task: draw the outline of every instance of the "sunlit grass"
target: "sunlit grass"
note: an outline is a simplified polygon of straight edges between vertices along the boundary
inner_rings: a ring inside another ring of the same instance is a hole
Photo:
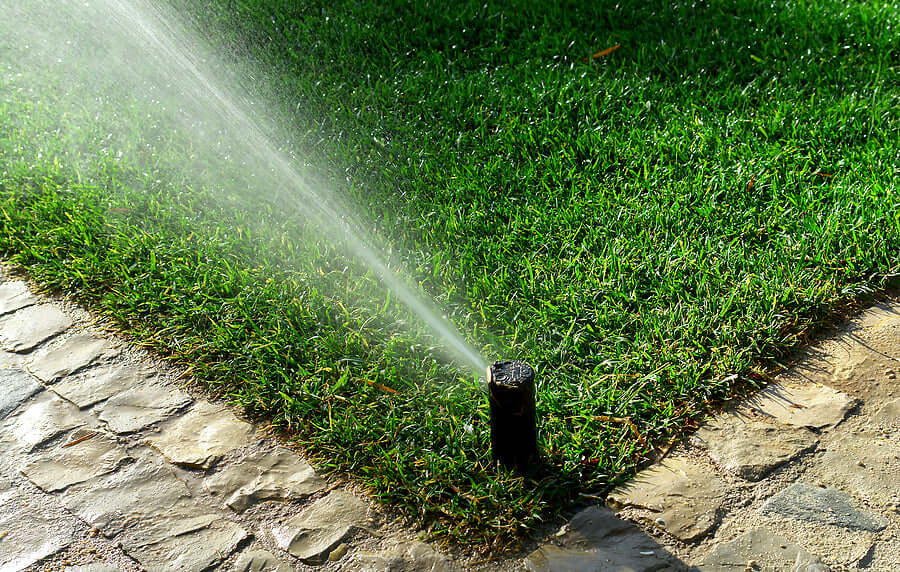
[[[154,127],[141,125],[139,105],[107,123],[130,126],[115,137],[125,152],[103,152],[108,124],[75,114],[65,119],[82,128],[69,138],[58,136],[52,97],[30,95],[14,74],[5,74],[0,111],[0,248],[39,281],[80,296],[138,340],[176,359],[215,390],[293,433],[322,467],[350,473],[382,499],[424,518],[437,533],[482,540],[524,533],[586,492],[597,492],[628,475],[650,452],[745,380],[753,363],[779,358],[841,301],[883,286],[899,267],[900,52],[896,43],[900,7],[876,2],[737,3],[584,5],[529,2],[512,11],[475,1],[449,7],[365,2],[176,2],[223,53],[247,86],[259,94],[314,161],[317,171],[361,208],[417,281],[486,355],[522,358],[538,368],[541,442],[548,468],[528,481],[490,468],[484,399],[474,381],[440,360],[430,340],[373,278],[287,214],[264,205],[233,207],[214,189],[196,188],[178,164],[185,155],[164,133],[153,135],[147,155],[140,151]],[[595,59],[590,55],[620,43],[620,49]],[[606,417],[629,418],[636,426],[609,422]]]

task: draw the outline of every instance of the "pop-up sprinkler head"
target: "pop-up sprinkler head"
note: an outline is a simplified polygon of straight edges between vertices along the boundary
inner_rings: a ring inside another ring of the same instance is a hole
[[[535,372],[529,365],[520,361],[498,361],[487,368],[490,411],[491,443],[494,460],[502,465],[524,471],[538,458],[535,400]]]

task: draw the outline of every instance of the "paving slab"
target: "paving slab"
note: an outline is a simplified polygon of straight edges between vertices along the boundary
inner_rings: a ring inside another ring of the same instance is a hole
[[[192,409],[163,428],[159,435],[148,439],[149,445],[163,455],[167,460],[178,465],[190,468],[208,469],[223,456],[232,451],[253,443],[257,440],[254,427],[250,424],[240,420],[229,411],[205,401],[196,402]]]
[[[824,488],[802,483],[795,483],[771,497],[760,509],[760,513],[767,516],[776,516],[810,522],[816,522],[848,529],[875,532],[883,529],[889,524],[885,518],[857,509],[851,497],[845,493],[832,488]]]
[[[261,451],[253,453],[238,462],[232,462],[204,481],[204,486],[212,495],[222,498],[227,506],[236,511],[240,512],[261,501],[268,500],[294,500],[303,498],[321,490],[327,485],[326,481],[317,475],[311,466],[291,451],[280,447],[273,451]]]
[[[74,372],[84,368],[93,363],[102,356],[110,356],[113,351],[108,341],[86,334],[77,334],[61,342],[59,346],[40,353],[33,358],[27,367],[30,372],[44,382],[51,383]]]
[[[561,572],[575,570],[628,570],[636,572],[650,572],[670,568],[672,564],[667,551],[634,525],[615,516],[609,509],[593,506],[581,511],[573,517],[553,539],[556,544],[545,544],[530,554],[525,561],[526,568],[532,572]]]
[[[343,541],[355,530],[363,529],[366,525],[368,506],[363,500],[351,494],[336,489],[313,504],[296,517],[288,521],[282,526],[275,528],[272,533],[279,547],[306,562],[318,562],[324,560],[330,551]]]
[[[235,523],[217,519],[203,527],[189,532],[172,534],[161,541],[125,549],[150,572],[175,570],[189,572],[200,572],[209,569],[229,556],[248,535],[247,531]]]
[[[56,553],[70,545],[75,534],[75,528],[71,521],[53,517],[36,507],[24,506],[12,500],[0,506],[0,572],[12,572],[24,569]]]
[[[37,303],[38,298],[32,294],[25,281],[11,281],[0,284],[0,316],[10,313]]]
[[[715,418],[695,434],[694,440],[705,447],[714,461],[722,468],[750,481],[758,481],[785,463],[812,449],[818,441],[817,435],[812,431],[804,427],[791,426],[727,412]]]
[[[234,567],[234,572],[289,572],[293,569],[270,552],[260,549],[243,552],[236,560]]]
[[[51,390],[80,407],[85,408],[108,399],[113,396],[143,384],[155,374],[146,367],[137,365],[128,364],[118,365],[99,366],[75,375],[71,375],[51,386]]]
[[[827,448],[823,456],[816,461],[809,471],[808,478],[844,491],[852,491],[855,496],[866,499],[872,505],[886,507],[894,503],[900,503],[900,491],[897,487],[897,480],[900,473],[900,449],[897,445],[897,441],[879,434],[866,432],[847,432],[828,443]]]
[[[718,523],[720,507],[724,499],[726,484],[711,468],[696,464],[692,459],[681,457],[671,457],[638,473],[632,480],[614,490],[608,497],[608,504],[614,508],[635,507],[652,512],[648,520],[680,540],[691,541],[703,536]]]
[[[701,562],[697,568],[700,572],[745,572],[749,570],[763,570],[773,572],[829,572],[830,569],[817,558],[798,545],[763,528],[758,528],[748,532],[734,540],[717,544]]]
[[[37,447],[73,429],[95,425],[95,419],[87,413],[80,411],[77,407],[49,392],[42,392],[21,407],[7,419],[8,433],[25,452],[31,452]]]
[[[121,434],[133,433],[168,418],[177,410],[192,402],[190,396],[183,392],[156,383],[144,383],[122,392],[110,398],[106,402],[99,406],[99,419],[107,424],[110,429],[116,433]]]
[[[788,425],[818,429],[836,425],[842,421],[851,409],[860,402],[841,392],[824,385],[815,383],[794,383],[778,382],[770,385],[745,401],[739,409],[739,414],[748,416],[758,414]]]
[[[42,388],[38,381],[25,371],[15,367],[5,367],[0,369],[0,420],[5,418],[24,402],[29,398],[39,392]]]
[[[67,487],[114,471],[130,458],[123,447],[119,446],[113,436],[98,430],[80,429],[70,433],[66,443],[61,443],[52,450],[29,461],[20,471],[32,482],[46,492],[60,491]]]
[[[50,304],[42,304],[24,308],[6,316],[0,318],[0,347],[8,351],[19,353],[29,352],[43,342],[61,333],[71,326],[72,322],[62,311]]]

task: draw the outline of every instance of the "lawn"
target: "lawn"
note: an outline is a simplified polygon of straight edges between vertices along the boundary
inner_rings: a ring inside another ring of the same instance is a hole
[[[115,322],[123,334],[188,368],[198,382],[287,432],[322,469],[348,475],[381,500],[419,518],[438,537],[499,547],[632,474],[661,445],[693,426],[710,406],[762,378],[755,371],[775,366],[842,306],[888,285],[900,269],[900,5],[877,2],[718,2],[520,3],[515,7],[478,2],[168,0],[216,57],[203,61],[251,95],[267,132],[309,178],[334,191],[399,270],[432,299],[485,358],[515,357],[536,366],[543,468],[527,477],[496,469],[490,462],[486,399],[475,376],[447,359],[441,343],[368,270],[278,197],[288,195],[239,154],[241,144],[203,126],[216,124],[202,106],[163,84],[147,90],[146,78],[166,77],[158,69],[118,78],[116,63],[92,66],[86,55],[54,67],[48,54],[22,42],[35,23],[0,33],[0,251],[42,285],[72,295]],[[48,47],[66,37],[48,22],[42,39]],[[92,52],[98,61],[116,54]]]

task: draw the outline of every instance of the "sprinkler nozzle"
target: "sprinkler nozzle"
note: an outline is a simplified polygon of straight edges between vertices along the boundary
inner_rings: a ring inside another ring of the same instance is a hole
[[[487,376],[490,410],[491,444],[494,461],[504,466],[513,467],[520,471],[524,471],[538,458],[535,395],[535,373],[532,367],[522,361],[498,361],[487,368]]]

